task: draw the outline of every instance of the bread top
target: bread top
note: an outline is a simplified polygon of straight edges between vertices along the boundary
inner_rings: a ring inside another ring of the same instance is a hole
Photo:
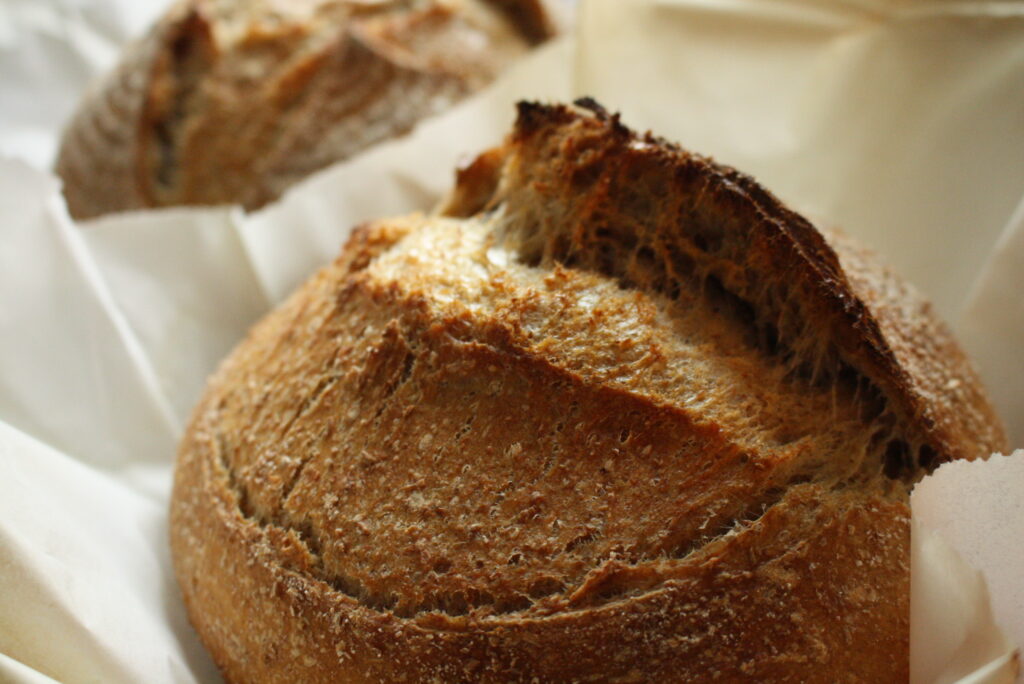
[[[911,484],[946,460],[980,458],[1007,448],[1005,433],[968,358],[926,300],[870,252],[836,230],[827,231],[828,238],[748,176],[652,136],[635,134],[591,100],[579,101],[592,115],[568,108],[521,104],[518,124],[505,150],[477,160],[453,192],[445,212],[460,216],[498,206],[516,215],[511,235],[532,262],[570,264],[610,275],[625,285],[678,297],[677,291],[696,284],[702,297],[723,300],[730,317],[747,327],[751,342],[770,360],[782,360],[792,375],[850,396],[876,414],[870,420],[887,426],[881,438],[888,473]]]
[[[130,49],[116,71],[84,100],[64,136],[57,165],[72,214],[79,219],[132,208],[190,204],[240,203],[254,209],[276,198],[288,187],[318,169],[411,128],[417,120],[436,113],[489,82],[510,63],[555,30],[540,0],[304,0],[298,1],[182,0],[173,6],[144,40]]]
[[[906,286],[840,239],[841,258],[809,224],[746,177],[650,136],[638,136],[590,102],[590,110],[523,103],[515,130],[503,147],[486,153],[461,172],[456,189],[436,215],[382,221],[358,229],[340,257],[255,328],[213,378],[183,446],[184,458],[204,444],[216,455],[233,508],[293,540],[273,552],[291,567],[374,609],[453,630],[480,621],[552,616],[619,601],[723,563],[723,549],[781,526],[757,553],[778,554],[825,523],[862,509],[893,524],[877,534],[905,538],[907,488],[930,467],[946,458],[975,458],[1001,447],[1002,435],[974,375],[944,328]],[[907,348],[922,330],[933,337]]]

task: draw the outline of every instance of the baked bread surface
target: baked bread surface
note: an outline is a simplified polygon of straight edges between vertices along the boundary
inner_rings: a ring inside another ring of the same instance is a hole
[[[555,30],[540,0],[179,0],[143,40],[130,48],[117,68],[85,97],[64,134],[56,163],[71,214],[79,220],[124,210],[163,206],[238,203],[253,210],[277,198],[291,185],[315,171],[412,128],[419,119],[442,111],[491,80],[510,63]]]
[[[1005,439],[973,372],[948,333],[914,292],[840,235],[833,244],[747,177],[652,137],[636,135],[591,102],[589,109],[524,104],[508,142],[461,170],[456,188],[437,214],[380,221],[358,229],[339,257],[254,328],[213,377],[181,444],[171,511],[172,546],[178,580],[195,626],[229,681],[905,681],[908,675],[909,539],[908,487],[943,459],[985,457]]]

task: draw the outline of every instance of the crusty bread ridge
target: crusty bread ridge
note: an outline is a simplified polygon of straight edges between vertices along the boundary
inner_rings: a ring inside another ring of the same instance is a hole
[[[886,435],[887,466],[910,483],[945,460],[986,455],[1005,444],[1005,434],[981,388],[979,378],[946,326],[932,314],[930,304],[862,247],[831,231],[832,246],[807,220],[788,209],[747,175],[682,151],[652,136],[638,137],[591,102],[596,109],[606,124],[566,139],[544,134],[554,126],[576,119],[574,112],[522,105],[516,134],[529,157],[517,170],[523,176],[509,184],[524,197],[513,200],[501,193],[485,201],[515,203],[529,213],[515,224],[518,230],[532,230],[530,248],[562,263],[585,259],[585,267],[601,268],[599,252],[611,250],[624,257],[625,273],[612,264],[613,275],[661,292],[678,278],[699,280],[701,289],[709,285],[737,303],[763,348],[780,346],[800,372],[818,381],[854,384],[895,416],[906,433]],[[644,226],[652,209],[662,220],[685,222],[683,234],[665,225]],[[457,194],[449,211],[465,213],[467,200]],[[486,184],[485,177],[471,184],[477,194]],[[528,144],[536,130],[544,145]],[[554,208],[563,215],[542,215],[540,211]],[[644,259],[648,251],[656,253],[654,262]],[[555,195],[558,201],[536,201]],[[651,202],[665,192],[658,206]],[[684,265],[695,273],[681,273]]]
[[[419,119],[438,112],[487,83],[530,46],[549,37],[555,29],[540,0],[385,0],[370,3],[351,0],[313,0],[285,3],[262,0],[179,0],[142,41],[132,47],[114,72],[85,97],[63,136],[56,166],[72,216],[83,220],[114,211],[174,205],[240,203],[252,210],[278,197],[292,184],[319,169],[410,129]]]
[[[510,139],[460,172],[456,189],[436,214],[381,221],[358,229],[340,256],[255,327],[212,378],[182,441],[170,513],[175,569],[194,625],[230,682],[419,681],[906,681],[908,665],[909,575],[909,486],[943,459],[982,457],[1003,446],[1003,436],[973,372],[944,328],[914,293],[842,237],[831,247],[812,227],[745,176],[649,136],[637,136],[591,102],[589,109],[523,104]]]

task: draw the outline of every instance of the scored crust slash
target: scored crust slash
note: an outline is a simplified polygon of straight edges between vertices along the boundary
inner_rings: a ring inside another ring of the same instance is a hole
[[[229,681],[308,682],[489,681],[905,681],[909,673],[909,487],[943,460],[980,458],[1005,446],[1005,437],[970,366],[947,330],[915,292],[845,237],[823,235],[747,176],[652,136],[635,134],[590,100],[575,107],[524,103],[508,140],[459,171],[457,185],[434,214],[381,220],[358,228],[340,255],[256,326],[214,374],[181,443],[171,510],[171,538],[176,571],[193,624]]]

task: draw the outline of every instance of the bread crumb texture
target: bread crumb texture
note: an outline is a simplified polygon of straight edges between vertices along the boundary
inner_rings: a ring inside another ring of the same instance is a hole
[[[909,486],[943,459],[982,457],[1002,444],[1002,433],[963,354],[915,293],[840,235],[832,243],[747,177],[656,138],[634,134],[590,101],[579,107],[521,104],[517,125],[505,143],[460,170],[455,190],[436,213],[375,222],[358,229],[339,257],[254,328],[213,377],[181,444],[171,514],[175,566],[192,621],[230,682],[905,681],[908,675],[909,567]]]

